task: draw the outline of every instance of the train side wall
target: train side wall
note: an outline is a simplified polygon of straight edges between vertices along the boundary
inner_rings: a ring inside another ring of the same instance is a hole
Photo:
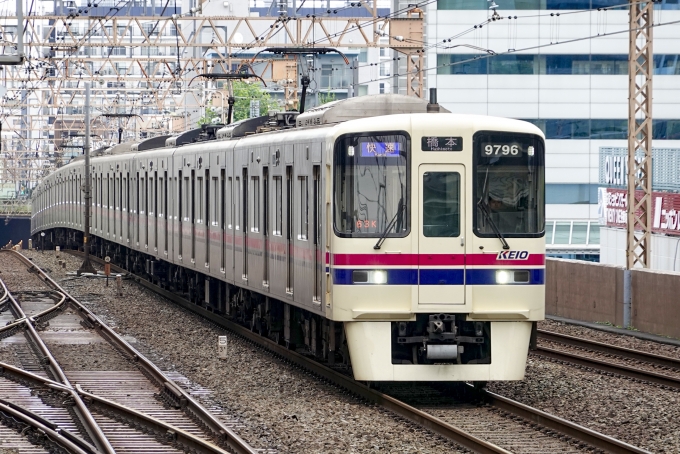
[[[596,263],[559,259],[546,259],[546,314],[590,322],[607,323],[619,326],[623,326],[623,267]],[[680,294],[680,273],[674,273],[649,270],[632,270],[632,306],[631,323],[634,328],[642,331],[676,338],[680,338],[680,313],[677,295]]]

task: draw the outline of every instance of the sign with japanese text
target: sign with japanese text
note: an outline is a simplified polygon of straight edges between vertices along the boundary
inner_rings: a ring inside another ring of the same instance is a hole
[[[463,151],[463,141],[462,137],[444,137],[424,136],[421,140],[421,149],[424,151],[441,151],[445,152],[452,151]]]
[[[397,142],[361,142],[361,157],[373,157],[377,156],[384,157],[399,157],[399,152],[400,144]]]
[[[659,192],[652,192],[652,232],[680,236],[680,194]],[[599,220],[601,225],[613,227],[626,228],[627,224],[627,219],[628,199],[626,190],[609,188],[598,188],[598,208]],[[639,195],[643,195],[640,190]]]

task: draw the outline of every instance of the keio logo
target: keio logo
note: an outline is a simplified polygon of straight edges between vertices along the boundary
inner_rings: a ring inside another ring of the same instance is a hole
[[[527,260],[529,256],[529,251],[502,251],[497,255],[497,260]]]

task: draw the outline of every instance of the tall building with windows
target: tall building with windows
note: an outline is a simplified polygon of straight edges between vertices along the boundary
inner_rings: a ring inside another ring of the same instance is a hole
[[[527,120],[539,126],[546,133],[546,240],[549,253],[576,258],[596,259],[599,254],[599,233],[597,188],[603,185],[600,156],[611,148],[627,148],[628,85],[628,5],[620,0],[438,0],[427,5],[427,81],[429,87],[437,87],[439,103],[452,112],[501,116]],[[675,149],[680,156],[680,23],[654,27],[654,73],[653,86],[654,148]],[[680,4],[675,0],[663,0],[655,7],[654,24],[662,24],[680,20]]]

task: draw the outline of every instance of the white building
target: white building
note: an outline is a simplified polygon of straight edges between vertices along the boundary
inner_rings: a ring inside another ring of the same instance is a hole
[[[625,3],[617,0],[495,0],[438,0],[427,5],[427,85],[438,89],[438,102],[453,112],[492,115],[529,120],[543,129],[547,137],[546,176],[546,236],[549,252],[581,257],[585,254],[598,254],[600,241],[597,207],[597,188],[601,185],[599,164],[601,147],[627,147],[628,85],[628,11]],[[654,27],[654,148],[680,148],[680,23]],[[656,8],[654,23],[680,21],[680,5],[664,0]],[[491,21],[495,9],[499,18]]]

